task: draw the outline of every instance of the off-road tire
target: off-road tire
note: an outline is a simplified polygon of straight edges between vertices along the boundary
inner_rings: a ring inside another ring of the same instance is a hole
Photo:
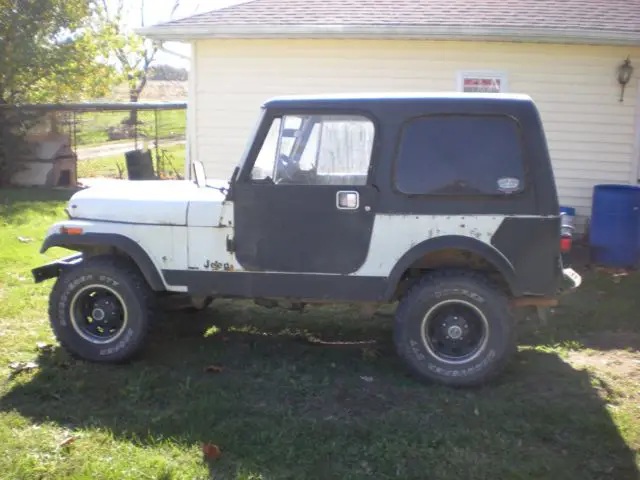
[[[428,274],[413,286],[401,300],[396,311],[394,335],[395,346],[399,355],[420,379],[449,386],[464,387],[471,387],[485,384],[501,373],[517,349],[516,331],[515,324],[507,296],[483,275],[472,271],[454,270]],[[422,333],[426,315],[432,308],[445,302],[456,300],[475,307],[484,317],[488,326],[484,343],[479,346],[476,354],[467,361],[459,363],[449,363],[443,360],[429,347]]]
[[[116,256],[96,256],[85,260],[80,264],[61,273],[51,292],[49,302],[49,317],[51,326],[59,344],[74,357],[101,363],[121,363],[132,359],[142,350],[154,316],[154,294],[135,264],[127,259]],[[122,298],[127,316],[127,321],[120,336],[107,343],[95,344],[84,338],[72,323],[71,307],[73,300],[82,290],[91,285],[104,286],[114,291]]]

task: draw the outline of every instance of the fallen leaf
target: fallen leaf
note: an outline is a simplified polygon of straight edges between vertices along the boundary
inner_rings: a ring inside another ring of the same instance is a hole
[[[76,438],[72,436],[68,436],[70,437],[66,437],[62,442],[60,442],[58,446],[62,448],[62,447],[66,447],[70,445],[75,442]]]
[[[220,448],[217,445],[213,444],[202,444],[201,448],[204,455],[207,459],[211,459],[213,460],[219,458],[221,454]]]
[[[222,373],[224,369],[222,366],[214,365],[210,365],[206,367],[205,367],[204,371],[207,373]]]
[[[360,377],[363,381],[368,382],[373,382],[373,377],[367,376],[362,376]]]
[[[13,361],[8,366],[12,371],[12,375],[16,375],[22,372],[26,371],[30,371],[38,368],[38,364],[34,362],[25,362]]]
[[[25,243],[29,243],[33,241],[33,239],[32,238],[19,236],[20,237],[17,237],[20,242]]]
[[[49,344],[45,342],[37,342],[36,345],[37,350],[41,351],[42,352],[49,352],[52,350],[53,346],[52,344]]]

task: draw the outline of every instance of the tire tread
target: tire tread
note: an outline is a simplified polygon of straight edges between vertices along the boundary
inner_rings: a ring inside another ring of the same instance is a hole
[[[58,301],[68,281],[75,276],[79,268],[90,268],[110,270],[114,270],[125,278],[130,284],[146,310],[148,320],[145,325],[145,331],[141,334],[135,353],[125,359],[133,358],[140,351],[145,340],[151,332],[156,314],[156,305],[154,293],[133,261],[124,257],[113,255],[99,255],[85,260],[77,266],[62,272],[56,281],[49,297],[48,313],[55,338],[63,349],[74,358],[81,358],[60,334],[56,324],[53,320],[57,315]],[[105,358],[105,362],[114,362],[112,358]]]
[[[432,272],[425,275],[411,287],[400,301],[396,309],[395,320],[394,344],[397,352],[405,363],[420,380],[427,381],[423,372],[419,371],[410,359],[406,347],[400,341],[399,331],[406,327],[408,316],[407,312],[415,300],[416,296],[424,289],[437,286],[440,282],[454,280],[476,284],[487,290],[492,296],[489,302],[500,302],[509,316],[513,317],[512,310],[506,294],[489,278],[480,272],[468,269],[446,269]],[[506,352],[498,360],[490,370],[484,372],[476,378],[464,382],[464,386],[479,386],[492,380],[500,374],[505,368],[517,351],[517,331],[515,326],[509,330],[508,347]],[[444,377],[428,378],[450,386],[460,386],[460,382],[456,377],[442,378]]]

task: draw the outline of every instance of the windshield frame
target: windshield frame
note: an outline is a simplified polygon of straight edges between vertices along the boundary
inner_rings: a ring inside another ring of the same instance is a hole
[[[234,170],[235,174],[231,179],[232,182],[234,182],[239,173],[243,171],[261,127],[264,119],[266,115],[266,108],[261,106],[258,117],[253,126],[250,134],[239,162]]]

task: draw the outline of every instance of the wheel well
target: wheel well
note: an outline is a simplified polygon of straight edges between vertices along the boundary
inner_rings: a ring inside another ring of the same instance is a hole
[[[97,256],[108,255],[123,257],[135,264],[134,259],[124,250],[115,246],[107,245],[93,245],[91,246],[83,246],[79,248],[85,258],[89,258]]]
[[[65,233],[53,234],[46,239],[41,248],[42,254],[52,247],[60,247],[81,252],[88,257],[99,255],[114,255],[127,258],[136,266],[154,291],[162,291],[166,288],[160,273],[147,252],[135,241],[125,236],[118,234],[89,232],[81,235],[72,235]]]
[[[425,254],[413,262],[402,274],[394,295],[394,300],[402,297],[411,286],[427,273],[434,271],[446,269],[459,269],[472,270],[481,273],[491,280],[497,287],[511,297],[512,292],[508,282],[502,272],[492,263],[483,256],[477,253],[458,248],[450,248],[429,252]]]
[[[124,249],[113,245],[82,245],[73,249],[82,252],[84,258],[109,255],[125,259],[142,275],[154,291],[164,291],[164,285],[158,283],[159,277],[151,273],[148,268],[144,268],[144,265],[140,265],[134,257]]]

